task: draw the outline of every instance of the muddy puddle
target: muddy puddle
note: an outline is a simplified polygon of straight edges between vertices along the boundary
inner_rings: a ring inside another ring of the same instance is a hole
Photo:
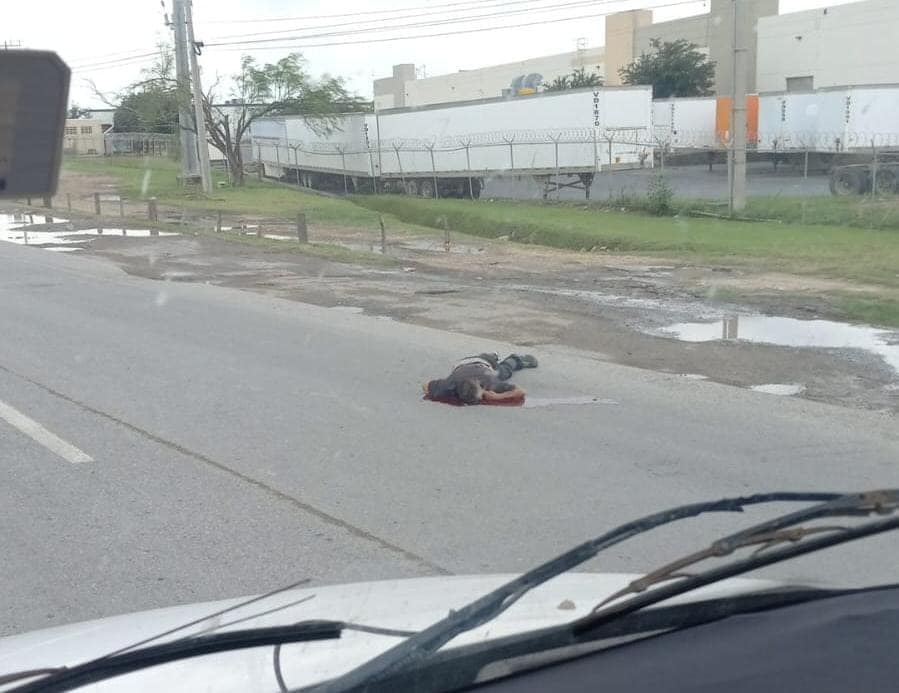
[[[74,252],[82,249],[94,239],[104,237],[144,238],[162,236],[176,236],[174,232],[163,232],[149,229],[99,228],[76,229],[67,219],[33,214],[0,213],[0,241],[23,245],[37,246],[56,252]]]
[[[878,356],[899,375],[899,332],[858,325],[822,320],[801,320],[792,318],[761,316],[730,316],[714,321],[690,322],[672,324],[660,330],[660,334],[689,342],[701,342],[718,340],[747,342],[801,348],[859,349]],[[760,386],[784,388],[791,387],[786,385]]]
[[[387,250],[388,255],[396,250],[429,253],[447,253],[459,255],[479,255],[485,252],[485,248],[451,242],[448,250],[443,240],[423,238],[425,239],[411,239],[400,241],[391,240]],[[350,250],[382,254],[382,249],[379,242],[364,243],[352,242],[332,241],[332,243]]]

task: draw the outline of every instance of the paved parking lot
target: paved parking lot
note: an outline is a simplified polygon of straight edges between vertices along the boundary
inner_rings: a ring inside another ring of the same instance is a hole
[[[749,168],[748,189],[750,195],[765,196],[805,196],[830,194],[828,177],[819,173],[811,174],[806,178],[791,167],[781,165],[776,173],[769,162],[751,163]],[[728,196],[728,177],[726,164],[715,164],[710,172],[706,165],[668,167],[664,168],[664,175],[678,197],[699,199],[726,200]],[[619,171],[597,175],[591,188],[591,199],[600,200],[623,194],[645,194],[651,178],[663,170],[650,169]],[[542,199],[542,187],[530,177],[493,178],[486,180],[482,197],[491,197],[521,199]],[[583,190],[563,189],[560,193],[561,199],[577,200],[585,198]],[[549,198],[557,196],[554,191]]]

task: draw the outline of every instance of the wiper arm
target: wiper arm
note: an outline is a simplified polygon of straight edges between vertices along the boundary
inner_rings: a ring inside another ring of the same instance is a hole
[[[846,526],[818,526],[810,527],[794,526],[799,523],[824,517],[845,517],[875,514],[889,514],[899,508],[899,493],[887,491],[873,492],[847,496],[773,519],[712,542],[708,547],[675,560],[635,580],[624,588],[606,598],[595,608],[594,613],[607,604],[631,593],[638,594],[661,582],[677,578],[692,577],[678,571],[707,559],[725,557],[740,549],[757,545],[756,555],[786,542],[795,543],[815,534],[850,531]]]
[[[824,502],[844,498],[846,494],[815,492],[777,492],[691,504],[652,514],[625,524],[584,543],[537,567],[456,611],[422,631],[342,676],[313,688],[317,691],[347,691],[380,680],[429,656],[459,634],[477,627],[491,620],[507,609],[530,590],[594,557],[601,552],[632,537],[672,522],[713,512],[741,512],[747,506],[776,502]]]
[[[48,670],[49,675],[13,689],[17,693],[64,691],[150,667],[189,658],[223,652],[274,645],[340,638],[346,624],[340,621],[312,620],[289,625],[247,629],[207,634],[148,646],[93,660],[77,665]],[[42,673],[38,672],[25,672],[33,676]]]

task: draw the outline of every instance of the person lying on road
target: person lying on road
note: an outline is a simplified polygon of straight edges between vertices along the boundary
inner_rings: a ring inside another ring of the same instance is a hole
[[[497,353],[490,353],[466,358],[458,362],[448,377],[429,381],[423,387],[426,397],[432,400],[454,403],[474,404],[523,400],[526,394],[524,390],[508,381],[513,373],[524,368],[537,368],[537,359],[531,355],[511,354],[500,362]]]

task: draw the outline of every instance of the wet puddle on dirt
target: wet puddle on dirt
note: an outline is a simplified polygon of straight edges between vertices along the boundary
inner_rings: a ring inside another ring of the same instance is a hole
[[[789,396],[801,394],[806,388],[802,384],[789,383],[787,384],[769,384],[750,386],[751,391],[781,396]]]
[[[386,253],[390,254],[391,250],[406,250],[439,254],[453,254],[474,255],[483,254],[485,249],[470,245],[451,243],[448,252],[442,240],[422,239],[410,239],[399,242],[391,241]],[[379,243],[360,243],[335,241],[334,244],[350,250],[382,254],[382,249]]]
[[[899,333],[865,326],[822,320],[803,320],[781,317],[755,316],[727,317],[713,322],[677,323],[662,329],[661,333],[687,342],[724,341],[741,341],[782,346],[848,349],[860,349],[877,355],[899,373]]]
[[[59,252],[74,252],[82,249],[93,240],[100,237],[146,238],[160,236],[174,236],[179,234],[171,232],[164,232],[147,229],[104,228],[73,229],[68,220],[50,216],[27,214],[0,214],[0,241],[23,245],[43,247],[48,250]]]

